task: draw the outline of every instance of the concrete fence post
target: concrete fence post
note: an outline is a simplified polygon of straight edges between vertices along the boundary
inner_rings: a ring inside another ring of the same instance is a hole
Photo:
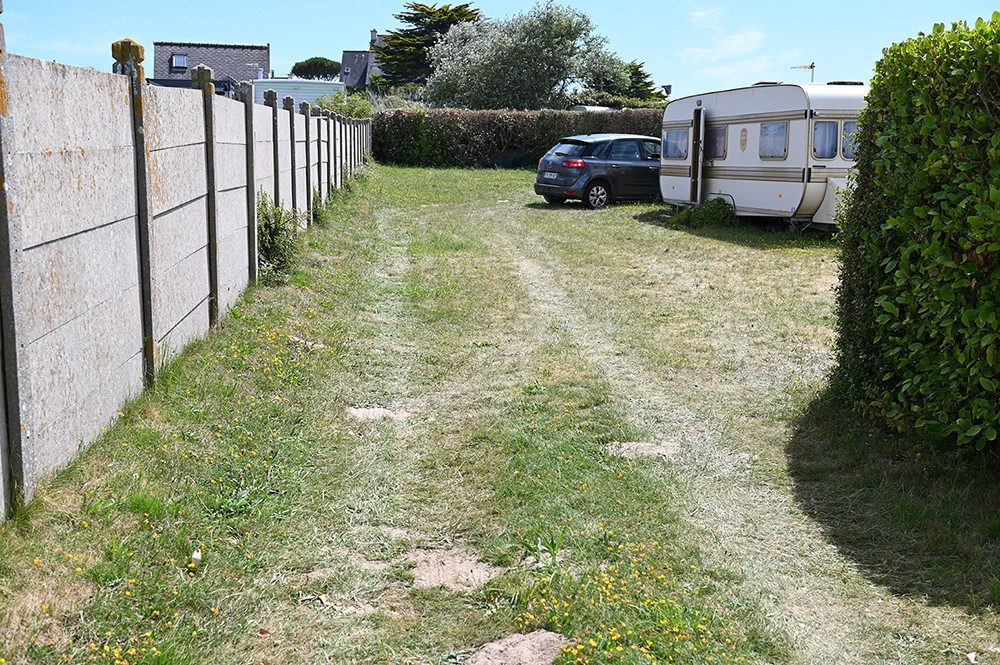
[[[337,155],[338,173],[337,184],[338,188],[343,188],[345,168],[344,167],[345,152],[344,143],[344,129],[343,116],[337,114],[335,118],[336,124]]]
[[[151,385],[155,376],[156,360],[152,298],[152,287],[151,250],[152,244],[151,195],[147,160],[148,156],[145,128],[145,96],[144,48],[134,41],[126,39],[112,44],[112,54],[115,60],[113,68],[114,73],[128,76],[130,83],[135,169],[135,191],[137,199],[137,232],[139,259],[139,275],[143,344],[143,379],[146,386]]]
[[[289,136],[291,175],[291,210],[298,210],[297,193],[297,179],[296,140],[295,121],[294,98],[290,96],[283,97],[283,108],[289,112],[289,121],[290,125]]]
[[[311,224],[312,216],[312,175],[311,168],[312,148],[311,143],[312,137],[311,124],[311,107],[310,103],[305,101],[300,103],[299,110],[306,120],[304,124],[305,130],[305,194],[306,200],[303,204],[303,208],[306,213],[307,226]]]
[[[33,431],[30,425],[31,404],[27,345],[18,338],[19,323],[24,320],[24,310],[20,297],[23,281],[23,234],[20,214],[11,201],[10,183],[15,181],[11,157],[17,150],[16,142],[18,121],[5,107],[0,117],[0,312],[3,380],[1,414],[5,420],[5,430],[0,435],[0,518],[9,515],[10,511],[34,493],[35,463],[32,442]],[[3,62],[6,51],[3,28],[0,24],[0,81],[5,81]],[[0,14],[4,9],[0,0]],[[5,85],[3,95],[7,94]]]
[[[272,110],[272,141],[274,186],[273,197],[274,205],[280,205],[280,166],[278,140],[278,99],[276,91],[269,89],[264,92],[265,105],[269,106]]]
[[[315,106],[310,106],[310,116],[308,120],[315,134],[316,152],[317,150],[316,163],[316,171],[314,179],[314,184],[321,201],[325,200],[325,194],[322,190],[323,148],[323,134],[322,113],[319,107]]]
[[[241,82],[238,87],[238,98],[244,103],[245,113],[247,205],[247,238],[248,278],[251,283],[256,282],[258,278],[257,257],[257,241],[256,168],[255,161],[256,139],[254,128],[254,88],[251,82]]]
[[[207,239],[209,283],[209,325],[215,327],[219,321],[219,253],[217,227],[217,179],[216,175],[215,150],[214,105],[215,98],[214,73],[212,69],[204,65],[199,65],[191,70],[192,87],[201,91],[203,100],[205,132],[206,175]]]
[[[330,195],[335,187],[334,178],[334,168],[335,170],[334,159],[335,149],[333,141],[333,126],[332,113],[327,110],[323,110],[324,121],[324,125],[327,143],[327,189],[326,196]]]

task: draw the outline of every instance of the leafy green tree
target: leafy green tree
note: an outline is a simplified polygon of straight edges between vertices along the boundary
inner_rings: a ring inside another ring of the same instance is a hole
[[[339,73],[342,65],[339,62],[322,57],[313,57],[294,64],[291,71],[293,75],[301,78],[308,79],[333,80]]]
[[[469,3],[454,5],[428,5],[416,2],[410,2],[405,5],[406,11],[396,14],[395,18],[410,27],[390,32],[383,37],[383,43],[372,47],[388,87],[402,86],[413,83],[424,84],[431,72],[428,52],[441,36],[457,24],[478,21],[481,13]]]
[[[623,87],[629,84],[625,62],[606,50],[604,38],[597,34],[589,17],[579,10],[549,0],[538,4],[530,11],[507,20],[484,20],[456,25],[431,49],[433,74],[428,83],[427,98],[433,105],[479,109],[503,108],[534,109],[563,105],[563,98],[572,87],[590,80],[602,81],[608,86]]]

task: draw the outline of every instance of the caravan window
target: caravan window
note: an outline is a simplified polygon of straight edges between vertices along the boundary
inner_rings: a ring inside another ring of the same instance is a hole
[[[663,133],[663,157],[669,159],[686,159],[688,147],[688,129],[677,129],[665,130]]]
[[[816,121],[814,125],[813,148],[813,154],[816,159],[831,159],[837,156],[838,142],[838,122],[834,121]]]
[[[763,159],[785,159],[787,155],[787,146],[788,122],[781,122],[779,123],[762,123],[760,133],[759,156]]]
[[[705,159],[725,159],[727,151],[727,125],[720,127],[709,127],[706,131],[705,154]]]
[[[845,159],[855,160],[857,125],[857,121],[844,121],[844,127],[842,145],[842,154]]]

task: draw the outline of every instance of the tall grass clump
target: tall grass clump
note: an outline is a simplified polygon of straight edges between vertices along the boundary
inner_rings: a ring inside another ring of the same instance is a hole
[[[298,222],[294,212],[287,210],[276,204],[272,198],[264,192],[259,192],[257,202],[258,232],[258,270],[261,281],[266,284],[283,283],[295,264],[301,251]]]

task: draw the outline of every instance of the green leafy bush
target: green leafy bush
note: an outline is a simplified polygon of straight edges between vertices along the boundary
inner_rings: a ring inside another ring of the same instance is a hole
[[[580,134],[614,132],[659,136],[662,123],[662,110],[646,109],[601,113],[560,111],[479,111],[436,109],[401,109],[376,114],[373,121],[373,153],[376,160],[383,163],[413,166],[458,167],[511,167],[532,166],[562,137]]]
[[[301,243],[299,235],[299,224],[295,214],[276,205],[272,198],[263,192],[259,192],[257,201],[258,247],[258,274],[263,283],[282,283],[295,264],[301,251]]]
[[[718,227],[730,224],[735,221],[735,215],[730,205],[725,199],[716,197],[696,206],[686,206],[682,208],[674,215],[670,219],[671,224],[693,228],[700,228],[710,226]]]
[[[931,33],[888,48],[878,66],[860,123],[857,179],[841,219],[843,264],[838,299],[838,380],[862,409],[899,429],[923,433],[932,440],[981,448],[996,441],[1000,424],[1000,366],[997,361],[1000,332],[1000,136],[1000,68],[997,64],[997,45],[1000,41],[1000,12],[989,21],[979,20],[974,28],[958,23],[948,32],[938,24]]]
[[[369,96],[365,93],[348,94],[343,92],[339,92],[334,94],[322,96],[316,99],[315,104],[321,108],[349,118],[367,118],[372,116],[373,108]]]

